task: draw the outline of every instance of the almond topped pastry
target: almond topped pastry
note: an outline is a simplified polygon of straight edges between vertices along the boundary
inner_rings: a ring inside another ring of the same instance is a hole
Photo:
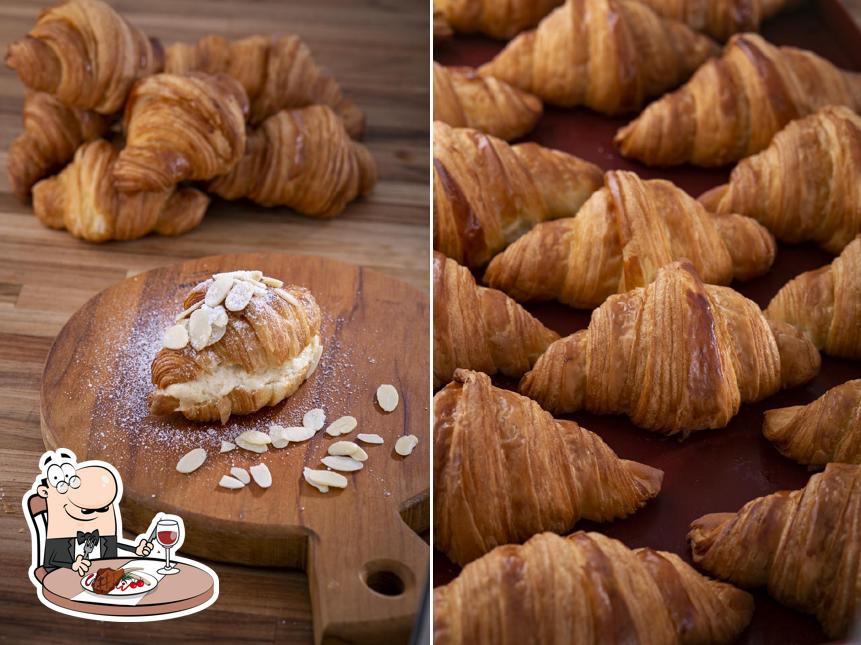
[[[152,363],[152,381],[156,388],[150,399],[152,414],[181,413],[190,420],[204,422],[219,420],[224,424],[231,415],[250,414],[266,406],[276,405],[295,392],[303,382],[313,374],[322,353],[320,337],[321,312],[312,294],[303,287],[283,285],[282,281],[262,275],[260,270],[218,273],[193,288],[186,297],[176,324],[164,331],[163,346]]]

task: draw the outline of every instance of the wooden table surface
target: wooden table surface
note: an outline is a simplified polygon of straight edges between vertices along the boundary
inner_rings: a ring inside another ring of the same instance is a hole
[[[429,61],[427,0],[259,0],[251,3],[234,0],[108,0],[135,25],[164,42],[194,40],[212,31],[233,38],[257,33],[294,32],[304,37],[319,63],[331,69],[347,94],[363,108],[367,118],[366,143],[378,161],[380,181],[371,197],[351,205],[341,218],[325,222],[302,218],[282,209],[266,209],[243,203],[229,204],[215,200],[200,228],[180,238],[149,237],[138,241],[94,246],[40,226],[29,207],[12,196],[5,170],[8,145],[21,131],[22,86],[11,70],[0,69],[0,374],[0,552],[4,566],[0,584],[0,642],[79,642],[83,641],[146,642],[159,638],[176,642],[310,642],[312,637],[307,577],[300,571],[259,569],[212,564],[220,579],[220,597],[214,606],[197,615],[117,631],[118,626],[57,615],[41,605],[26,574],[30,559],[30,543],[21,509],[21,497],[31,484],[43,446],[39,430],[39,384],[43,364],[53,339],[70,315],[94,294],[129,275],[174,262],[214,254],[267,251],[322,255],[374,268],[428,291],[429,190],[428,185]],[[46,0],[4,0],[0,5],[0,50],[28,31]]]

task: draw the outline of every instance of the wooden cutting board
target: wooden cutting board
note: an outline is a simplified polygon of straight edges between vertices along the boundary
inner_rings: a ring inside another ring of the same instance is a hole
[[[429,320],[427,297],[410,286],[372,271],[319,257],[264,254],[208,257],[140,274],[103,291],[74,314],[58,336],[48,356],[42,379],[41,413],[43,437],[48,448],[68,447],[82,459],[102,459],[115,465],[124,480],[123,516],[125,529],[142,532],[158,510],[183,516],[187,535],[181,551],[207,558],[243,564],[308,568],[317,639],[379,640],[390,635],[403,637],[409,630],[428,574],[428,548],[417,533],[428,529],[429,457]],[[288,400],[250,416],[232,417],[225,425],[192,423],[179,416],[152,417],[145,398],[151,390],[150,365],[188,290],[214,273],[238,269],[260,269],[267,275],[311,289],[323,312],[322,341],[325,349],[316,373]],[[306,411],[322,406],[329,421],[348,414],[358,419],[358,428],[342,439],[354,439],[361,432],[383,435],[385,444],[365,447],[369,457],[363,470],[348,475],[348,488],[322,494],[303,481],[303,467],[324,468],[320,462],[333,438],[320,431],[312,440],[260,455],[239,449],[219,455],[220,440],[231,440],[246,429],[266,430],[270,423],[299,426]],[[217,481],[234,466],[247,467],[259,462],[268,464],[274,483],[265,491],[253,483],[239,491],[220,488]],[[185,476],[174,469],[179,458],[194,447],[205,447],[209,456],[201,468]],[[388,415],[375,404],[376,387],[389,382],[400,391],[400,405]],[[414,433],[420,441],[411,456],[403,459],[392,450],[397,437]]]

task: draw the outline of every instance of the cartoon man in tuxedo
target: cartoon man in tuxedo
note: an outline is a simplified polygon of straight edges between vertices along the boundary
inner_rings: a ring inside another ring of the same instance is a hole
[[[118,484],[114,473],[105,467],[93,464],[77,466],[74,453],[64,450],[46,453],[40,461],[41,481],[37,480],[36,493],[47,501],[47,527],[43,561],[43,565],[48,572],[60,567],[70,568],[81,576],[86,574],[93,560],[116,558],[119,551],[130,555],[147,556],[153,548],[153,543],[141,538],[137,545],[121,542],[118,533]]]

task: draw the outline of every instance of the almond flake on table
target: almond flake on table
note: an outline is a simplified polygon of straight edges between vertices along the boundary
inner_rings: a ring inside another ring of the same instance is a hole
[[[343,416],[332,422],[326,430],[326,433],[333,437],[349,433],[357,427],[357,420],[352,416]]]
[[[241,439],[246,442],[261,445],[263,445],[271,443],[271,437],[266,433],[256,430],[248,430],[238,435],[237,440]]]
[[[323,409],[318,408],[307,411],[303,417],[303,427],[310,429],[316,432],[323,428],[325,424],[325,413]]]
[[[237,446],[233,443],[228,441],[221,440],[220,453],[225,453],[234,450]]]
[[[344,476],[334,472],[326,470],[316,470],[306,467],[303,469],[303,476],[308,483],[322,492],[327,492],[329,487],[346,488],[348,481]]]
[[[418,443],[418,438],[414,435],[401,436],[396,442],[395,447],[395,453],[404,457],[410,455]]]
[[[356,443],[349,441],[337,441],[330,445],[327,452],[331,455],[344,455],[349,456],[353,454],[356,450],[361,448]]]
[[[238,489],[244,487],[245,485],[243,482],[233,477],[224,474],[219,482],[219,486],[230,489]]]
[[[190,473],[199,468],[204,462],[207,456],[205,449],[199,447],[190,451],[181,457],[176,466],[176,470],[181,473],[186,474]]]
[[[357,439],[365,443],[371,444],[375,444],[379,445],[384,443],[383,437],[377,434],[371,434],[361,433],[357,435]]]
[[[323,464],[332,469],[337,471],[350,472],[361,470],[363,467],[363,463],[348,456],[326,456],[321,460]]]
[[[182,349],[187,346],[189,339],[188,329],[182,324],[178,324],[168,328],[165,332],[163,338],[163,347],[173,350],[177,350]]]
[[[240,437],[237,437],[235,440],[236,445],[240,448],[249,451],[257,453],[264,453],[268,451],[268,446],[265,444],[251,443]]]
[[[269,488],[272,483],[272,476],[266,464],[260,463],[261,464],[256,464],[250,467],[250,472],[256,484],[262,488]]]
[[[254,288],[250,283],[242,281],[236,281],[224,301],[225,308],[229,311],[235,312],[242,311],[249,303],[254,293]]]
[[[206,347],[209,341],[211,335],[212,329],[208,314],[202,308],[194,311],[189,320],[189,335],[191,344],[194,349],[199,351]]]
[[[277,424],[273,424],[269,426],[269,435],[271,439],[271,444],[274,448],[279,449],[286,448],[290,441],[287,435],[287,429]]]
[[[238,467],[232,467],[230,471],[231,475],[236,479],[240,481],[244,484],[250,483],[251,477],[248,472],[244,468]]]
[[[376,391],[376,398],[380,408],[386,412],[392,412],[398,407],[399,397],[397,389],[392,384],[381,384]]]
[[[205,304],[210,307],[215,307],[221,305],[234,284],[234,278],[226,274],[217,275],[207,290],[204,300]]]
[[[315,435],[315,431],[312,429],[304,427],[288,427],[286,430],[285,435],[288,440],[295,443],[306,441],[310,439]]]

